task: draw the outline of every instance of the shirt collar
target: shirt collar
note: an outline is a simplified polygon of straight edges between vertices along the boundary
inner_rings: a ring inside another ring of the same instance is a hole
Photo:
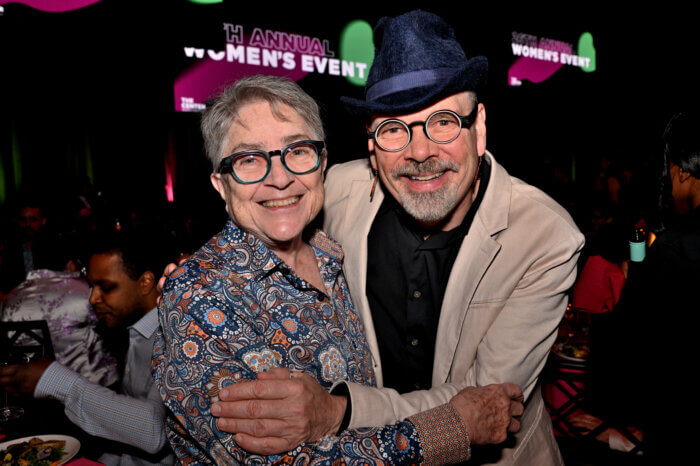
[[[237,272],[243,277],[249,280],[256,280],[265,276],[281,264],[280,259],[270,251],[264,243],[255,236],[243,230],[229,220],[226,225],[223,238],[214,246],[223,249],[222,253],[225,257],[230,258]],[[241,248],[236,247],[245,244],[247,252],[251,254],[250,261],[245,257],[246,264],[245,268],[236,267],[237,263],[236,256],[242,253]]]
[[[269,250],[266,244],[250,233],[243,230],[229,220],[225,229],[224,236],[226,244],[217,244],[218,247],[233,246],[246,243],[255,254],[246,269],[238,271],[242,275],[247,275],[249,280],[259,280],[278,270],[285,274],[291,273],[291,271],[276,254]],[[331,266],[331,270],[339,269],[344,257],[344,253],[340,244],[320,230],[315,230],[308,242],[312,247],[316,256],[324,259],[324,264]],[[235,254],[235,248],[231,248],[229,254]]]
[[[151,310],[146,314],[138,321],[128,328],[133,329],[145,338],[150,338],[157,330],[159,326],[157,307]]]

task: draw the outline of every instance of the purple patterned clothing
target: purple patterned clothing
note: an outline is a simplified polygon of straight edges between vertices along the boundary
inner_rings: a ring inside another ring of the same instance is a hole
[[[28,272],[27,279],[9,293],[4,302],[0,302],[0,315],[3,321],[47,320],[56,360],[91,382],[106,386],[111,385],[119,380],[116,359],[105,350],[102,338],[95,330],[97,319],[89,302],[90,287],[77,273],[41,269]]]
[[[354,310],[341,268],[343,253],[339,245],[321,232],[314,234],[309,243],[313,247],[325,289],[320,291],[299,277],[257,238],[241,230],[229,221],[225,229],[171,274],[164,287],[159,313],[162,332],[154,347],[153,374],[163,399],[170,412],[167,420],[168,436],[180,461],[186,464],[216,463],[221,464],[314,463],[401,464],[422,462],[423,454],[419,439],[420,427],[409,421],[379,428],[344,431],[340,436],[327,436],[315,443],[303,444],[283,455],[259,456],[245,451],[234,442],[232,435],[219,431],[210,412],[210,405],[217,400],[221,388],[239,381],[255,379],[258,372],[277,366],[305,372],[327,389],[340,379],[370,385],[375,384],[370,355],[360,322]]]

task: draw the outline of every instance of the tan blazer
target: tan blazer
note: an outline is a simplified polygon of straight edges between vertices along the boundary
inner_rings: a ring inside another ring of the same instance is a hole
[[[537,381],[555,337],[557,328],[567,304],[567,292],[575,280],[577,259],[584,242],[583,237],[566,211],[541,191],[511,176],[486,152],[491,164],[489,184],[469,232],[459,251],[446,289],[439,322],[431,389],[400,395],[394,390],[382,387],[382,368],[372,319],[366,295],[367,235],[384,196],[378,183],[372,202],[369,195],[373,180],[368,160],[358,160],[331,167],[327,173],[323,229],[343,245],[345,252],[344,270],[355,306],[362,319],[371,351],[379,389],[349,384],[352,405],[351,427],[385,425],[446,402],[462,387],[512,381],[523,387],[527,399],[526,410],[521,420],[521,431],[503,447],[476,449],[473,459],[475,463],[487,463],[533,465],[563,464],[552,432],[550,419],[544,407]]]

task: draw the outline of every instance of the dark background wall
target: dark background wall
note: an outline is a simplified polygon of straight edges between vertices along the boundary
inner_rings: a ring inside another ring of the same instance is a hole
[[[7,4],[0,20],[0,155],[4,184],[0,207],[9,205],[18,190],[30,190],[47,198],[57,213],[73,196],[87,178],[110,204],[145,212],[164,207],[221,222],[224,212],[208,181],[209,167],[203,156],[198,128],[198,114],[174,112],[172,83],[187,63],[181,48],[196,40],[203,44],[221,42],[221,24],[226,22],[304,34],[336,41],[341,28],[353,19],[365,19],[373,25],[380,16],[393,15],[421,6],[448,19],[469,56],[486,55],[490,63],[487,104],[488,147],[513,174],[555,193],[559,180],[576,180],[566,186],[578,199],[587,196],[589,183],[598,169],[598,159],[604,155],[630,163],[640,179],[654,172],[664,124],[675,111],[698,106],[696,70],[696,28],[688,11],[613,11],[603,7],[512,8],[500,4],[458,13],[446,3],[430,5],[407,2],[389,5],[356,1],[340,8],[298,3],[281,9],[259,2],[226,1],[217,5],[194,5],[183,0],[162,2],[105,0],[89,7],[65,13],[44,13],[19,4]],[[514,59],[509,45],[513,31],[575,43],[583,31],[592,33],[597,53],[597,71],[591,74],[566,66],[544,83],[507,87],[507,71]],[[299,83],[322,104],[332,162],[349,160],[367,155],[362,123],[344,112],[337,98],[341,95],[361,96],[363,91],[338,78],[309,75]],[[177,162],[175,207],[166,203],[164,158],[170,152]]]

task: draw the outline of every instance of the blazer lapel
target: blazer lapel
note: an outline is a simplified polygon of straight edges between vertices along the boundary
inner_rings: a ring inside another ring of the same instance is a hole
[[[501,246],[493,236],[507,227],[509,206],[511,195],[511,184],[510,179],[504,169],[496,163],[488,151],[484,156],[489,158],[491,165],[491,174],[486,192],[468,233],[463,241],[452,269],[443,300],[437,334],[432,382],[434,387],[445,382],[450,372],[456,349],[460,340],[469,337],[462,334],[464,321],[477,288]]]
[[[500,249],[500,244],[492,238],[485,229],[482,223],[475,218],[468,235],[463,242],[450,275],[442,305],[436,340],[436,345],[432,384],[436,386],[445,383],[450,372],[456,349],[460,340],[466,337],[462,335],[463,325],[470,304],[478,285],[493,259]]]
[[[356,310],[361,318],[374,363],[378,387],[382,385],[381,365],[378,346],[370,309],[366,294],[367,248],[367,238],[373,221],[385,196],[377,183],[373,199],[370,203],[369,196],[372,180],[356,180],[352,183],[342,230],[342,244],[345,251],[344,270]]]

